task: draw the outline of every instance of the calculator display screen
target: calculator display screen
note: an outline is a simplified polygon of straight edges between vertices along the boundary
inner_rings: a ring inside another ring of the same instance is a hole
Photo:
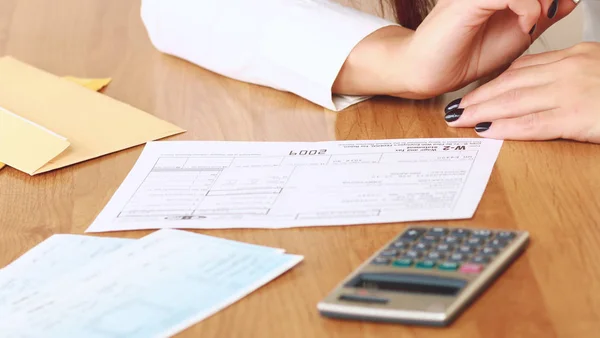
[[[374,273],[365,273],[359,275],[345,285],[346,287],[359,288],[384,291],[427,294],[438,295],[446,295],[451,296],[455,295],[466,285],[466,281],[458,279],[412,274],[396,274]]]

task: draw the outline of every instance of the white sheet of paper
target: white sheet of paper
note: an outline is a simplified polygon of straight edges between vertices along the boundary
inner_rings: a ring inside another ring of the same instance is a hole
[[[260,247],[177,230],[160,230],[95,259],[76,271],[67,273],[50,283],[12,297],[0,306],[0,331],[3,337],[85,337],[89,338],[110,337],[144,338],[149,337],[169,337],[224,308],[267,283],[299,263],[304,257],[284,253],[279,249]]]
[[[134,167],[106,206],[86,231],[92,232],[163,228],[279,228],[299,226],[322,226],[448,219],[463,219],[472,217],[481,198],[502,145],[502,140],[479,139],[417,139],[296,143],[282,142],[241,142],[183,141],[149,142]]]
[[[84,266],[96,258],[105,255],[118,249],[135,240],[129,239],[63,234],[55,234],[40,243],[7,266],[0,271],[0,310],[4,304],[6,299],[17,294],[31,290],[51,282],[61,276]]]

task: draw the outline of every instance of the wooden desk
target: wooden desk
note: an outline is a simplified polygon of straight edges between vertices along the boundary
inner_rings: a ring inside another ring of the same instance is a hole
[[[471,307],[450,328],[439,329],[329,320],[320,317],[316,309],[317,302],[375,250],[407,225],[399,224],[270,230],[228,230],[200,231],[206,234],[282,248],[305,256],[304,262],[283,276],[215,315],[182,333],[181,337],[484,337],[578,337],[599,337],[600,326],[600,146],[558,141],[541,143],[506,142],[475,217],[463,222],[435,222],[441,224],[522,229],[531,231],[532,242],[528,251]],[[190,130],[172,139],[185,140],[215,140],[302,141],[432,137],[477,137],[471,130],[451,130],[442,120],[442,109],[449,98],[419,102],[412,102],[389,98],[373,99],[340,113],[326,111],[292,95],[227,79],[171,57],[159,54],[150,44],[139,17],[139,1],[109,0],[87,1],[1,0],[0,5],[0,55],[9,54],[59,75],[115,78],[104,93],[138,107]],[[39,176],[30,177],[11,168],[0,170],[0,266],[4,266],[49,236],[56,233],[82,233],[109,200],[140,154],[142,147],[132,149]],[[110,236],[138,238],[150,232],[110,233]]]

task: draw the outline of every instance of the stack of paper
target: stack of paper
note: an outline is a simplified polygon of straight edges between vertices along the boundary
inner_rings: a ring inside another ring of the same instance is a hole
[[[281,249],[259,246],[211,237],[178,230],[160,230],[138,240],[106,238],[76,235],[54,235],[0,271],[0,331],[3,337],[168,337],[209,316],[231,304],[280,275],[300,262],[304,257],[284,253]]]

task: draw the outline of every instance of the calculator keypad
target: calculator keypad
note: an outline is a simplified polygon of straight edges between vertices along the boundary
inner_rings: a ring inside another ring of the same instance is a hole
[[[377,265],[390,265],[400,268],[414,267],[422,269],[437,269],[443,271],[457,271],[468,274],[479,273],[488,264],[516,237],[516,233],[507,231],[475,230],[435,227],[431,228],[415,228],[409,229],[403,233],[386,249],[382,251],[371,263]]]

